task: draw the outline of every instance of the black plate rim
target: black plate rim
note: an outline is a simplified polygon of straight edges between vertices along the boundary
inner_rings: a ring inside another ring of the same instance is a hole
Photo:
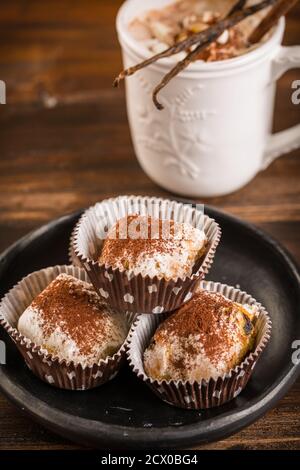
[[[48,406],[41,400],[35,400],[34,404],[30,404],[30,393],[7,377],[4,369],[0,366],[0,389],[14,404],[41,424],[62,436],[83,444],[92,445],[97,447],[105,445],[111,448],[122,447],[133,448],[137,447],[147,449],[154,447],[168,448],[179,446],[191,446],[196,444],[214,441],[231,435],[255,421],[276,404],[286,393],[300,375],[300,367],[291,363],[272,385],[265,394],[261,395],[242,406],[238,411],[232,410],[220,416],[205,420],[205,426],[200,422],[181,427],[149,428],[138,428],[109,424],[72,415]],[[300,293],[300,271],[298,266],[286,249],[269,235],[251,224],[210,206],[205,206],[212,216],[220,219],[225,218],[233,224],[237,224],[275,250],[298,284],[298,288]],[[4,251],[0,257],[0,263],[10,258],[15,252],[25,248],[27,243],[40,236],[52,227],[67,219],[79,217],[82,211],[76,211],[71,214],[63,216],[48,223],[24,236]],[[193,202],[185,200],[184,202]]]

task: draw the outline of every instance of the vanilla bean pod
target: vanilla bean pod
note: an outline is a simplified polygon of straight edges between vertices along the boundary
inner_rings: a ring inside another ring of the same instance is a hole
[[[272,27],[276,24],[280,17],[285,15],[297,2],[299,0],[279,0],[272,8],[263,20],[259,24],[256,28],[251,34],[248,41],[252,44],[259,42]]]
[[[204,44],[208,45],[221,35],[223,31],[234,26],[246,18],[269,6],[273,5],[277,0],[263,0],[262,2],[241,10],[237,11],[232,15],[218,22],[200,33],[196,33],[170,47],[164,51],[151,57],[150,58],[123,71],[119,75],[114,81],[113,85],[116,87],[119,85],[120,81],[153,63],[160,59],[171,56],[180,52],[185,51],[195,44],[199,45]]]
[[[206,42],[201,41],[195,49],[187,55],[184,59],[179,62],[164,76],[162,80],[155,88],[153,92],[153,101],[158,110],[164,109],[163,105],[159,101],[157,97],[159,92],[176,76],[188,66],[197,56],[201,51],[214,41],[227,29],[237,24],[244,19],[267,7],[276,2],[276,0],[266,0],[264,1],[242,10],[238,11],[233,15],[217,23],[208,29],[204,31],[208,33]]]

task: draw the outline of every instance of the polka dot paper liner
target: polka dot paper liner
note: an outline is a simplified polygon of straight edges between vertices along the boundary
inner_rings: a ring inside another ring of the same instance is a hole
[[[22,355],[27,365],[32,372],[42,380],[50,385],[64,389],[75,390],[87,390],[101,385],[115,377],[125,360],[125,354],[127,345],[126,340],[122,347],[112,356],[108,356],[104,361],[103,359],[91,366],[84,367],[79,364],[69,361],[62,360],[48,353],[39,346],[33,343],[27,338],[20,334],[17,328],[19,318],[35,297],[61,273],[66,273],[84,281],[88,281],[88,277],[85,271],[81,268],[73,266],[56,266],[40,270],[32,273],[23,279],[5,295],[0,304],[0,323],[11,337]],[[128,323],[128,331],[134,318],[130,315],[126,315]]]
[[[162,400],[174,406],[189,409],[205,409],[219,406],[237,397],[245,387],[253,372],[259,358],[266,346],[270,338],[272,325],[270,318],[263,306],[247,293],[233,287],[218,283],[202,281],[199,287],[212,292],[218,292],[234,302],[256,306],[258,312],[255,322],[255,326],[257,331],[254,349],[244,358],[243,362],[219,378],[192,382],[177,380],[160,381],[151,379],[145,372],[143,364],[143,354],[160,323],[166,318],[166,314],[158,315],[141,315],[133,325],[129,334],[127,356],[130,366],[135,374]]]
[[[179,202],[160,198],[136,196],[121,196],[103,201],[91,207],[83,214],[73,232],[71,239],[72,247],[71,251],[73,263],[79,261],[85,270],[98,293],[109,302],[111,306],[121,311],[128,311],[136,313],[158,314],[176,309],[191,298],[200,280],[206,276],[212,264],[221,235],[221,229],[215,221],[196,208]],[[122,270],[98,263],[105,232],[119,219],[131,214],[146,215],[166,220],[172,219],[180,223],[190,220],[195,222],[195,226],[203,230],[207,239],[207,248],[204,255],[196,262],[192,270],[192,274],[183,278],[168,279],[139,274],[126,270]]]

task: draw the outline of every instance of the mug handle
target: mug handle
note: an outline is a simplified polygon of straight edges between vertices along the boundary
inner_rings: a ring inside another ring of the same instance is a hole
[[[263,161],[262,170],[266,169],[276,158],[300,147],[300,123],[290,128],[274,134],[270,136],[264,156]],[[277,81],[287,70],[300,67],[300,46],[291,46],[289,47],[280,47],[277,53],[273,59],[272,80]]]

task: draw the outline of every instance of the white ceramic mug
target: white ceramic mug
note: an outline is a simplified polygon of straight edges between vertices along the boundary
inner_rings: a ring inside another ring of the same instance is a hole
[[[158,97],[165,107],[163,111],[156,110],[152,101],[152,90],[161,80],[163,76],[174,64],[174,59],[166,58],[140,71],[133,76],[126,79],[126,94],[128,115],[135,152],[142,167],[149,177],[162,187],[181,195],[198,197],[203,196],[209,197],[227,194],[240,188],[250,181],[258,172],[266,168],[275,158],[300,146],[300,124],[271,136],[276,80],[288,69],[300,66],[300,46],[281,47],[285,24],[283,17],[270,39],[259,47],[240,57],[218,62],[205,63],[199,61],[194,63],[172,80]],[[126,0],[119,11],[117,19],[117,30],[123,53],[124,68],[146,59],[147,55],[144,45],[133,39],[126,28],[132,18],[147,9],[164,6],[171,0]]]

